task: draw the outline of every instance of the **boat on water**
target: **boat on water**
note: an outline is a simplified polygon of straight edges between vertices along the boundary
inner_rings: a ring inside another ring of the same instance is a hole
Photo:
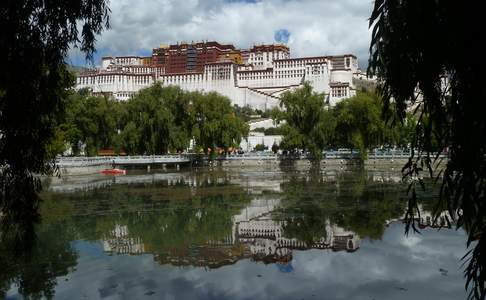
[[[100,171],[100,173],[104,174],[113,175],[124,175],[126,174],[126,170],[114,168],[112,169],[105,169]]]

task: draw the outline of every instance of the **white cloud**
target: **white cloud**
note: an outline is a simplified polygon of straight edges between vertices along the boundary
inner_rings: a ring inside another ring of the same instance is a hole
[[[110,4],[111,10],[111,29],[105,32],[99,37],[97,47],[102,55],[111,54],[115,55],[136,54],[148,51],[162,43],[167,44],[185,41],[217,40],[222,43],[232,43],[239,48],[249,48],[255,43],[273,43],[275,32],[280,29],[287,29],[290,33],[289,44],[292,57],[352,53],[358,56],[361,65],[366,64],[370,36],[367,21],[372,9],[372,1],[345,0],[324,1],[314,0],[292,1],[287,0],[250,1],[198,0],[147,0],[143,1],[121,0],[112,0]],[[72,57],[80,55],[72,51]]]

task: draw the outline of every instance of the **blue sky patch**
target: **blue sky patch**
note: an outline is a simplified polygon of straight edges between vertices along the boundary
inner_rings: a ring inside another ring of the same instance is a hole
[[[283,43],[288,43],[289,38],[291,34],[287,29],[278,29],[280,30],[275,31],[274,38],[276,42]]]

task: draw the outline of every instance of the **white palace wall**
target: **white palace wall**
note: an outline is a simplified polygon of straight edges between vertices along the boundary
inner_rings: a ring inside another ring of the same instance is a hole
[[[320,57],[298,58],[294,59],[286,58],[281,59],[277,56],[270,67],[265,63],[266,68],[237,65],[232,62],[220,62],[206,64],[202,73],[165,74],[163,68],[156,68],[138,65],[135,57],[129,57],[125,60],[118,58],[123,64],[115,65],[111,59],[109,65],[103,60],[104,69],[82,73],[77,78],[76,89],[89,88],[94,94],[108,93],[119,100],[126,100],[141,89],[148,87],[155,82],[160,82],[164,85],[174,85],[188,91],[210,92],[214,91],[228,97],[234,105],[243,106],[249,106],[256,109],[267,110],[279,105],[281,94],[301,86],[308,81],[315,91],[326,94],[326,100],[332,105],[341,100],[355,95],[353,80],[354,74],[358,74],[356,57],[348,55],[336,57]]]

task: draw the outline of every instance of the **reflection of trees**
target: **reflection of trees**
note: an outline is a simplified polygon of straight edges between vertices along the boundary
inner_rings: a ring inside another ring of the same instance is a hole
[[[229,184],[227,173],[199,173],[195,172],[191,177],[170,182],[162,181],[150,184],[134,185],[116,185],[108,188],[73,194],[66,194],[67,202],[71,203],[71,220],[76,231],[77,238],[92,240],[109,239],[115,227],[120,226],[126,226],[128,234],[127,238],[140,238],[148,251],[161,254],[187,254],[191,245],[205,244],[209,241],[218,241],[231,235],[233,224],[232,217],[240,211],[249,200],[248,196],[240,186]]]
[[[24,252],[22,247],[13,247],[18,239],[3,237],[0,246],[0,297],[5,296],[12,284],[17,285],[21,294],[29,298],[53,298],[57,277],[67,274],[70,268],[76,265],[77,256],[69,242],[78,239],[97,241],[113,238],[113,230],[118,226],[126,226],[129,238],[137,238],[145,244],[145,250],[154,253],[162,263],[167,257],[175,257],[185,260],[193,254],[193,245],[204,245],[211,241],[220,241],[232,234],[233,218],[249,200],[248,196],[240,186],[228,184],[228,174],[194,174],[191,178],[171,182],[165,181],[149,184],[115,185],[108,188],[79,193],[63,194],[61,200],[59,194],[47,193],[42,194],[43,202],[41,208],[42,222],[36,229],[37,240],[31,252]],[[234,253],[243,251],[236,246],[226,251],[199,251],[200,255],[214,257],[214,265],[222,259],[230,259]]]
[[[168,208],[157,213],[150,213],[128,220],[127,225],[131,234],[142,237],[145,244],[150,246],[153,252],[162,253],[170,253],[174,254],[179,253],[184,255],[191,245],[202,245],[212,241],[220,241],[229,236],[231,236],[233,223],[232,217],[239,212],[242,206],[247,203],[248,199],[245,194],[241,194],[228,197],[221,195],[189,200],[183,205],[175,205]]]
[[[74,267],[77,262],[77,256],[70,243],[74,237],[71,231],[65,226],[65,222],[58,222],[51,224],[45,224],[39,225],[37,232],[37,239],[30,251],[23,252],[14,250],[12,243],[16,243],[13,238],[5,237],[0,244],[0,297],[4,297],[12,284],[16,285],[20,294],[27,298],[31,298],[35,299],[46,298],[50,299],[54,297],[54,290],[56,283],[56,277],[68,274],[70,268]]]
[[[204,180],[197,180],[196,189],[186,184],[179,182],[173,187],[167,187],[163,189],[152,189],[155,187],[144,187],[129,191],[125,189],[123,193],[118,193],[118,205],[130,201],[130,206],[134,208],[124,212],[99,215],[91,214],[87,217],[76,218],[77,228],[84,228],[79,237],[91,239],[109,239],[112,232],[116,226],[126,226],[128,235],[123,238],[139,238],[143,243],[146,251],[156,254],[157,259],[162,262],[168,257],[186,259],[193,254],[192,247],[196,245],[205,245],[211,241],[220,241],[231,235],[233,223],[232,217],[250,200],[240,187],[226,185],[217,180],[210,180],[204,177]],[[111,193],[104,195],[99,195],[98,201],[105,197],[109,197]]]
[[[285,235],[289,237],[295,237],[308,243],[313,242],[325,234],[326,220],[330,220],[334,224],[356,233],[360,236],[375,239],[381,238],[388,220],[402,216],[403,208],[400,199],[403,189],[401,184],[386,182],[376,182],[362,169],[361,171],[349,173],[345,172],[336,174],[336,176],[327,176],[320,173],[311,173],[307,176],[291,176],[288,181],[281,185],[284,193],[282,211],[286,222]]]
[[[148,184],[122,184],[80,193],[64,194],[61,201],[58,194],[44,193],[41,211],[43,223],[37,228],[38,240],[32,253],[16,252],[9,242],[0,244],[0,295],[4,295],[12,284],[19,285],[21,294],[35,298],[53,296],[57,276],[67,273],[69,268],[76,264],[76,255],[68,242],[78,239],[97,241],[106,241],[103,245],[108,253],[137,253],[150,252],[158,262],[165,264],[216,267],[234,263],[239,259],[251,257],[266,262],[289,262],[292,258],[292,249],[307,249],[311,247],[338,250],[347,248],[341,242],[351,240],[353,232],[359,236],[379,239],[384,232],[386,221],[402,216],[402,207],[400,200],[403,185],[382,180],[374,181],[373,175],[365,172],[323,173],[313,169],[310,173],[286,172],[282,185],[283,195],[271,195],[281,206],[274,211],[275,205],[248,221],[252,227],[267,230],[264,236],[256,233],[234,239],[233,230],[241,230],[243,221],[237,227],[233,217],[248,205],[250,200],[245,187],[231,184],[231,176],[224,172],[195,173],[183,179],[159,181]],[[269,237],[267,221],[275,223],[278,232]],[[130,249],[117,252],[117,248],[133,245],[134,252]],[[434,191],[427,191],[430,197],[434,197]],[[270,212],[276,220],[271,220]]]

